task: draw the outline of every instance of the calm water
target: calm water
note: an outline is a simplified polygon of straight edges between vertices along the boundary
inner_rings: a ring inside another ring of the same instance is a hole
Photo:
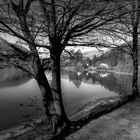
[[[99,72],[97,73],[91,72],[93,73],[85,72],[76,72],[68,71],[70,72],[63,71],[61,75],[62,75],[62,80],[61,78],[62,86],[63,98],[66,112],[69,116],[75,112],[87,102],[95,100],[99,98],[113,96],[117,96],[120,94],[127,94],[131,93],[131,86],[132,76],[124,75],[120,75],[116,74]],[[14,126],[20,123],[33,118],[33,117],[44,114],[43,113],[42,103],[41,100],[41,96],[39,88],[35,80],[31,78],[28,78],[24,76],[18,78],[13,75],[11,79],[10,76],[5,78],[4,83],[1,79],[0,82],[0,131]],[[4,75],[0,71],[0,76],[2,80]],[[47,77],[50,77],[50,73],[46,72]]]

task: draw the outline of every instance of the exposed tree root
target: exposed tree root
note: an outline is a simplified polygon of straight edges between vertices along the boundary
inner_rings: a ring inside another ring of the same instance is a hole
[[[58,134],[52,137],[51,140],[64,140],[65,138],[66,137],[72,133],[78,130],[91,121],[91,120],[96,119],[102,115],[103,115],[112,111],[120,107],[124,104],[135,99],[136,97],[137,96],[130,95],[128,96],[121,96],[105,98],[99,99],[94,102],[91,102],[85,105],[77,111],[74,115],[70,117],[71,123],[66,127]]]

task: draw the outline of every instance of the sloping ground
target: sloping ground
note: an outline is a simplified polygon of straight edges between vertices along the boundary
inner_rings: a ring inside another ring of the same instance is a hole
[[[137,99],[129,103],[128,103],[120,108],[108,114],[104,115],[97,119],[92,121],[86,125],[81,129],[67,137],[65,140],[140,140],[140,98],[137,98]]]

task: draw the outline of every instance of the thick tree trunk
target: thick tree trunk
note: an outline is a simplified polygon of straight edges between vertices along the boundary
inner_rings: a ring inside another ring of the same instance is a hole
[[[52,122],[52,117],[54,113],[54,105],[52,93],[51,88],[45,75],[44,70],[43,72],[40,68],[39,70],[36,78],[36,80],[40,88],[41,93],[42,97],[42,99],[45,110],[46,115],[49,121]]]
[[[133,80],[132,87],[134,97],[136,95],[138,95],[138,38],[137,27],[134,27],[133,30]]]
[[[52,129],[53,133],[55,133],[59,132],[58,127],[62,128],[62,123],[65,124],[62,122],[66,122],[66,117],[64,112],[64,108],[63,107],[61,94],[57,94],[57,87],[60,86],[57,79],[56,81],[55,78],[53,78],[53,88],[50,86],[46,77],[43,69],[41,65],[40,61],[38,57],[35,57],[33,63],[33,67],[35,74],[35,78],[40,88],[42,96],[43,102],[45,109],[46,115],[48,119],[51,123],[52,125]],[[56,71],[57,73],[55,74],[58,74],[58,72]],[[56,84],[54,83],[58,83],[58,85]],[[55,76],[57,77],[56,79],[59,77]],[[54,77],[54,73],[53,76]]]
[[[69,121],[67,117],[64,109],[62,96],[61,87],[61,82],[60,67],[60,55],[58,55],[51,53],[51,62],[52,66],[51,64],[52,74],[52,90],[54,102],[55,110],[54,119],[53,123],[54,133],[56,133],[56,131],[61,131],[62,128],[68,125]]]

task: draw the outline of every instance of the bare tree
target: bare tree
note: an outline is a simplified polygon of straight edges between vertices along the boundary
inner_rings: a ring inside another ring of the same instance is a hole
[[[29,48],[29,52],[32,70],[31,74],[37,81],[39,85],[42,95],[47,117],[50,119],[53,125],[53,132],[57,133],[60,127],[60,130],[65,126],[69,124],[69,121],[65,113],[63,104],[61,88],[60,69],[60,57],[62,52],[67,45],[72,45],[72,43],[76,44],[80,37],[84,40],[84,35],[88,34],[94,30],[104,25],[111,24],[113,23],[111,21],[125,14],[125,13],[118,14],[118,10],[124,6],[122,5],[116,4],[116,1],[97,0],[93,1],[89,0],[88,1],[82,0],[75,1],[75,0],[22,0],[13,1],[12,0],[8,1],[3,1],[0,6],[0,9],[3,13],[0,20],[0,31],[17,37],[27,43]],[[41,64],[38,51],[39,46],[48,49],[50,52],[52,76],[52,84],[50,88],[50,86],[44,72],[43,67]],[[42,39],[46,40],[45,44],[41,44]],[[49,45],[46,43],[49,42]]]
[[[51,0],[47,1],[43,0],[40,0],[40,4],[45,18],[45,22],[47,25],[47,30],[49,38],[50,48],[50,55],[52,63],[52,78],[53,76],[52,85],[52,91],[55,98],[59,98],[61,103],[62,103],[61,87],[60,74],[60,57],[62,52],[68,44],[69,45],[73,45],[70,43],[72,43],[76,44],[82,35],[82,41],[84,41],[84,37],[83,36],[87,34],[101,26],[105,25],[106,24],[111,24],[111,21],[115,19],[120,16],[117,11],[123,6],[121,5],[117,5],[116,7],[116,3],[109,2],[105,1],[86,1],[82,0],[76,1],[72,0],[64,1],[63,0],[59,1]],[[62,119],[65,120],[62,116],[61,119],[55,118],[57,124]],[[61,110],[59,108],[59,114],[63,114]],[[58,107],[58,100],[55,101]],[[78,45],[80,45],[79,42]]]
[[[138,28],[140,21],[140,2],[139,0],[130,1],[132,2],[132,10],[134,10],[134,12],[132,12],[132,25],[133,31],[132,29],[133,43],[133,94],[137,95],[138,93]]]

